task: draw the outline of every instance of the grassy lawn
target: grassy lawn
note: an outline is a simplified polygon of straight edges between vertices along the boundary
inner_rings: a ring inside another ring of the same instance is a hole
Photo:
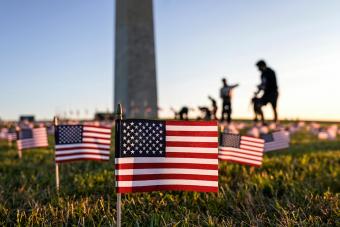
[[[293,135],[291,149],[265,155],[264,163],[261,168],[254,168],[234,164],[220,163],[219,181],[220,193],[164,192],[126,194],[122,196],[122,218],[124,226],[189,226],[270,225],[274,226],[301,225],[340,225],[340,141],[322,142],[305,132]],[[52,146],[48,149],[35,149],[23,152],[23,160],[18,160],[16,148],[9,148],[6,141],[0,141],[0,225],[60,225],[64,224],[75,225],[115,225],[115,205],[114,170],[113,159],[108,163],[88,162],[63,164],[60,168],[61,184],[61,192],[57,194],[55,188],[55,176],[54,155]]]

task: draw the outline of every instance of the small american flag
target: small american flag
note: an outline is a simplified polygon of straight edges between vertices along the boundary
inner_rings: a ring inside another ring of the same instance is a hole
[[[11,142],[16,140],[17,138],[17,134],[15,130],[11,129],[8,130],[7,138],[8,142]]]
[[[111,128],[99,126],[81,125],[60,125],[55,127],[55,139],[56,143],[55,148],[55,159],[57,163],[73,161],[82,160],[87,160],[108,161],[110,158],[111,136]]]
[[[261,138],[265,140],[264,151],[266,152],[271,151],[284,149],[289,148],[289,136],[287,133],[289,132],[281,131],[277,131],[272,133],[266,134],[261,134]]]
[[[218,192],[218,131],[217,122],[190,121],[166,121],[144,120],[118,120],[116,123],[116,149],[115,168],[117,192],[121,193],[136,192],[143,192],[163,190],[178,190],[208,192]]]
[[[47,132],[45,127],[40,127],[42,128],[36,128],[30,129],[32,128],[21,129],[19,133],[19,137],[17,141],[17,146],[18,150],[28,149],[30,148],[47,147],[48,143]]]
[[[219,148],[219,159],[221,160],[254,166],[261,166],[263,157],[264,145],[264,140],[258,138],[247,136],[242,136],[238,134],[223,133],[221,137],[221,144]]]

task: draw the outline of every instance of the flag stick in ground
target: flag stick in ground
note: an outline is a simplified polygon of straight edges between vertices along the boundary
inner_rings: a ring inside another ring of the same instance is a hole
[[[59,165],[55,160],[55,166],[56,182],[56,189],[58,193],[59,191],[59,187],[60,183],[59,176]],[[54,117],[54,127],[56,127],[57,126],[59,122],[58,123],[58,118],[56,117]]]
[[[116,193],[117,197],[117,201],[116,208],[117,216],[116,221],[117,227],[121,227],[121,193]],[[122,120],[123,118],[122,108],[121,104],[118,104],[116,114],[116,120]],[[117,131],[118,133],[117,127],[117,123],[116,126],[116,139],[117,137]],[[121,152],[116,149],[115,148],[115,152]],[[116,185],[116,189],[117,187],[118,185]],[[117,184],[117,180],[116,183]]]
[[[20,136],[19,138],[20,134],[20,129],[17,125],[16,130],[17,137],[19,140]],[[18,149],[18,155],[19,159],[22,159],[22,151],[19,147]]]

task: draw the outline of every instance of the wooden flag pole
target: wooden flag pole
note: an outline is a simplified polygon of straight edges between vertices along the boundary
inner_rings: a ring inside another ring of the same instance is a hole
[[[20,129],[17,125],[16,129],[17,139],[17,141],[20,140]],[[17,147],[18,151],[18,155],[19,159],[22,159],[22,150],[18,148]]]
[[[116,221],[117,227],[121,227],[121,193],[116,193],[117,199],[116,208],[117,216]],[[116,120],[122,120],[123,118],[122,108],[121,104],[118,104],[116,114]],[[118,185],[116,180],[116,189]],[[116,148],[115,152],[119,152]],[[117,123],[116,126],[114,127],[117,127]],[[117,134],[117,129],[116,132]],[[117,136],[116,137],[117,139]],[[116,142],[117,144],[117,141]]]
[[[59,165],[56,161],[55,163],[55,167],[56,183],[56,189],[58,193],[59,191],[59,187],[60,183],[59,176]],[[58,124],[59,122],[57,117],[54,117],[53,124],[54,122],[54,127],[58,126]]]

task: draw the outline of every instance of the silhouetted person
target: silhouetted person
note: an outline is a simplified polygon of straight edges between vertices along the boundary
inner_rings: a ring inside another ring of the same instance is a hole
[[[206,120],[211,120],[211,112],[208,107],[198,107],[199,109],[204,115],[203,119]]]
[[[210,96],[207,97],[211,100],[212,104],[212,107],[211,114],[213,118],[214,119],[216,120],[217,118],[217,114],[216,116],[217,112],[217,108],[218,109],[216,100],[214,99]]]
[[[273,109],[274,115],[274,121],[277,122],[278,116],[276,107],[277,109],[278,89],[277,82],[275,72],[267,66],[265,62],[261,60],[256,63],[256,65],[261,73],[261,83],[258,87],[258,91],[256,95],[262,91],[263,91],[263,95],[262,96],[259,100],[257,104],[256,110],[257,110],[261,118],[262,123],[265,123],[262,107],[270,103]]]
[[[175,119],[186,120],[188,120],[188,116],[189,108],[185,106],[181,108],[179,112],[176,112],[175,109],[171,108],[172,112],[173,111],[175,115]]]
[[[223,86],[220,90],[220,96],[222,100],[222,110],[221,121],[224,121],[225,119],[225,113],[227,116],[227,122],[230,123],[231,121],[231,115],[232,111],[231,102],[231,90],[239,85],[237,84],[229,86],[227,83],[227,81],[224,77],[222,80]]]
[[[188,107],[184,107],[186,106],[182,107],[180,111],[179,112],[179,116],[180,120],[188,120],[188,114],[189,110]]]

